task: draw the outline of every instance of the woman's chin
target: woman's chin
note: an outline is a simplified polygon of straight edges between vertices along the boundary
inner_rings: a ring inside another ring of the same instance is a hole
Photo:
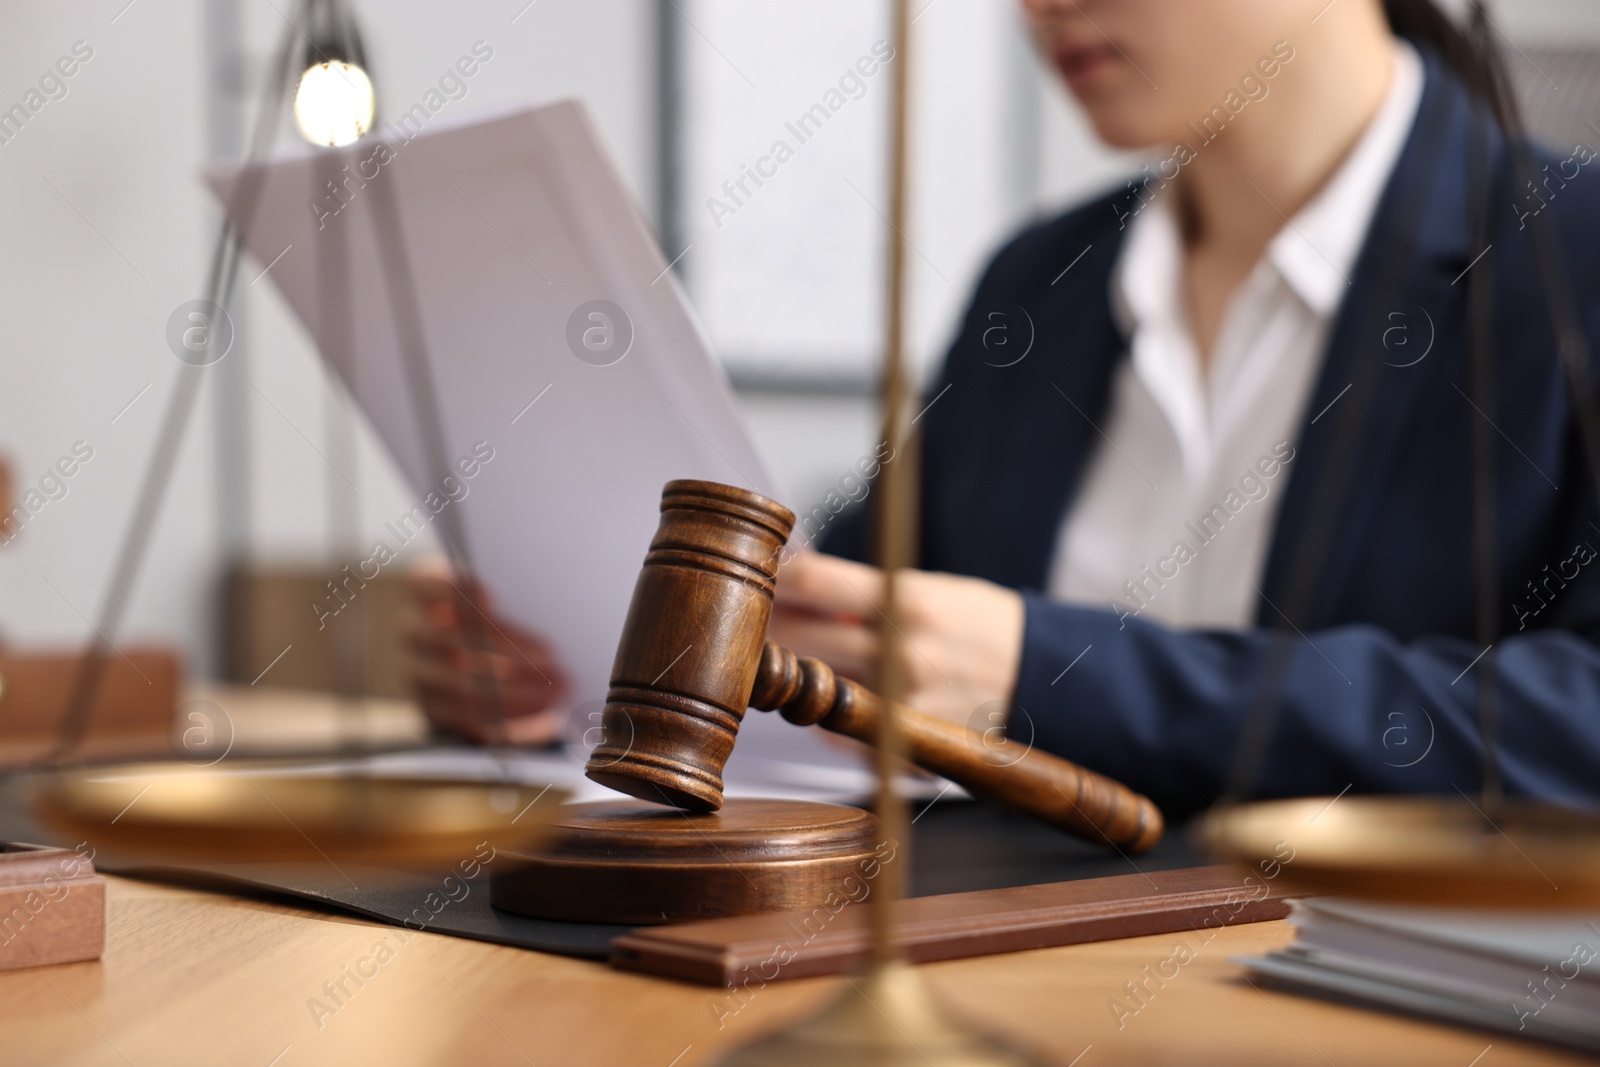
[[[1126,106],[1085,105],[1085,112],[1098,139],[1108,147],[1127,150],[1139,150],[1171,146],[1175,141],[1185,139],[1181,129],[1170,123],[1152,122],[1147,107],[1131,102]]]

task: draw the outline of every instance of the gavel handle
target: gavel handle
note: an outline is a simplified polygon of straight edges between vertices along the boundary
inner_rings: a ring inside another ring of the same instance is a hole
[[[1130,852],[1144,851],[1163,836],[1163,818],[1152,801],[1111,779],[1009,739],[998,739],[896,704],[896,715],[910,762],[956,782],[975,795],[984,796],[1092,842],[1106,843]],[[874,742],[886,700],[851,680],[837,678],[831,668],[817,659],[800,658],[782,645],[766,642],[750,705],[759,710],[777,710],[786,720],[801,725],[814,725],[870,743]]]

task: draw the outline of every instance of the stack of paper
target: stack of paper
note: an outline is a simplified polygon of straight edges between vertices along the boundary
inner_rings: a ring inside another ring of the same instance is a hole
[[[1600,1051],[1600,918],[1542,913],[1480,912],[1380,905],[1328,897],[1295,902],[1289,921],[1299,929],[1296,942],[1279,953],[1241,960],[1251,971],[1279,984],[1462,1023]]]

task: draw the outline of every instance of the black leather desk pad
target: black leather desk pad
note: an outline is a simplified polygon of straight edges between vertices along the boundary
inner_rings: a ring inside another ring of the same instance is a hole
[[[348,912],[398,926],[584,958],[605,959],[610,940],[630,927],[546,921],[509,914],[490,907],[487,876],[468,882],[349,865],[205,864],[157,867],[113,864],[97,858],[96,865],[101,871],[280,901],[289,905]],[[931,895],[1196,866],[1206,861],[1190,844],[1184,826],[1170,827],[1163,841],[1147,853],[1131,857],[1083,842],[986,802],[944,800],[913,811],[912,895]],[[17,778],[0,787],[0,840],[77,846],[39,828],[26,814]]]

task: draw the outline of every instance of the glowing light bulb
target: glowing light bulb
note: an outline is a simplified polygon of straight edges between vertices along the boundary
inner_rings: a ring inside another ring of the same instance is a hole
[[[313,144],[335,147],[353,143],[370,129],[375,114],[375,94],[370,78],[361,67],[338,59],[309,66],[300,77],[294,103],[295,120],[302,135]]]

